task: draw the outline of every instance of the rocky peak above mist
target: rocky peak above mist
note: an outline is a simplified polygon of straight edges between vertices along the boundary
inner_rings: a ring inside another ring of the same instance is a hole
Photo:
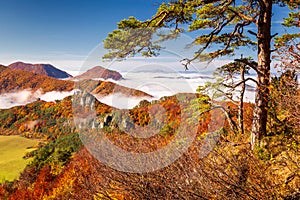
[[[123,78],[121,74],[118,72],[113,70],[107,69],[103,67],[99,66],[95,66],[84,73],[80,75],[75,77],[75,78],[80,79],[108,79],[119,80]]]
[[[48,64],[33,64],[20,62],[17,62],[10,64],[8,67],[11,69],[17,70],[21,70],[35,73],[37,74],[49,76],[55,78],[67,78],[72,77],[71,75],[66,72],[61,70],[57,68],[52,65]]]

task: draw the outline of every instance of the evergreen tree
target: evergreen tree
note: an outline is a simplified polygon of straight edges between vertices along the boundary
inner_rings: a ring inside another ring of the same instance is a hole
[[[156,56],[161,48],[158,42],[176,38],[185,31],[199,33],[199,36],[195,38],[192,44],[199,47],[192,58],[187,58],[182,60],[186,70],[190,63],[194,61],[206,59],[213,59],[222,56],[233,56],[240,47],[254,47],[257,51],[257,62],[251,62],[247,59],[237,59],[235,60],[250,66],[257,74],[257,91],[256,95],[251,140],[252,149],[267,132],[267,112],[269,97],[270,74],[271,54],[271,44],[272,38],[277,34],[271,35],[272,9],[274,4],[278,4],[282,6],[287,5],[292,9],[297,10],[300,3],[299,0],[288,1],[256,0],[241,1],[229,0],[175,0],[167,3],[163,3],[159,6],[155,15],[150,20],[141,21],[133,17],[123,20],[118,23],[118,29],[109,34],[104,43],[104,47],[111,51],[102,58],[107,59],[117,58],[122,59],[140,53],[145,56]],[[286,21],[286,25],[293,24],[299,25],[299,12],[292,12]],[[245,31],[245,27],[256,28],[256,32],[252,31]],[[167,33],[159,31],[163,28],[169,28],[172,30]],[[155,33],[159,36],[159,40],[154,40]]]

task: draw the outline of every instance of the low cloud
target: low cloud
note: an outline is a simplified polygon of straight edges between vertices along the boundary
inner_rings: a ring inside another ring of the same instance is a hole
[[[106,95],[108,96],[95,95],[96,99],[101,102],[105,104],[116,108],[123,109],[130,109],[134,107],[139,104],[140,101],[145,100],[151,101],[154,98],[140,97],[126,96],[122,94],[118,93],[114,93],[116,94]]]
[[[38,90],[34,92],[28,89],[27,90],[17,91],[19,92],[6,93],[0,94],[0,109],[6,109],[11,108],[16,106],[25,105],[29,103],[31,103],[38,100],[39,99],[50,102],[51,101],[60,100],[68,96],[73,95],[73,91],[67,92],[59,92],[55,91],[44,93],[40,90]]]
[[[0,108],[3,109],[11,108],[11,107],[23,105],[30,103],[37,100],[37,98],[41,95],[41,91],[32,92],[31,90],[22,90],[22,91],[11,93],[5,93],[0,95]]]
[[[57,100],[61,100],[68,96],[70,96],[74,94],[74,91],[64,92],[50,91],[52,92],[48,92],[43,94],[39,97],[41,100],[49,102]]]

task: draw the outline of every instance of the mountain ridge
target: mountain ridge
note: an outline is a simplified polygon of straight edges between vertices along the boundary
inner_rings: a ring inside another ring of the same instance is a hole
[[[69,74],[68,73],[57,68],[50,64],[35,64],[20,62],[21,61],[13,63],[9,65],[8,64],[8,68],[15,70],[21,70],[29,72],[32,72],[37,74],[44,75],[51,77],[60,79],[65,78],[69,78],[73,76]]]
[[[75,77],[73,78],[78,79],[99,79],[97,78],[108,79],[119,80],[123,79],[122,75],[118,72],[114,70],[107,69],[101,66],[96,66],[88,70],[82,74]]]
[[[74,89],[81,89],[89,92],[93,94],[98,95],[105,96],[114,93],[121,93],[127,96],[141,96],[152,97],[152,96],[144,92],[135,89],[122,86],[112,82],[96,80],[83,80],[75,82],[71,80],[61,80],[51,77],[21,70],[14,70],[4,66],[0,65],[0,94],[15,92],[23,90],[29,89],[34,92],[40,89],[44,93],[53,91],[66,92],[72,91]]]
[[[71,91],[74,87],[74,82],[70,81],[61,80],[51,77],[44,75],[39,75],[39,74],[21,70],[14,70],[9,68],[1,67],[0,68],[0,94],[2,93],[13,92],[22,90],[27,89],[31,89],[32,91],[36,91],[41,88],[43,92],[58,91]]]

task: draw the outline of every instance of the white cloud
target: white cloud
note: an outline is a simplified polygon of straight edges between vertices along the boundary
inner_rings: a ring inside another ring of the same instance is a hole
[[[48,101],[49,102],[57,100],[61,100],[68,96],[70,96],[74,94],[74,91],[59,92],[57,91],[52,91],[50,92],[49,92],[42,94],[39,98],[44,101]]]
[[[124,95],[119,93],[115,93],[110,95],[105,96],[95,95],[96,99],[101,102],[105,104],[116,108],[123,109],[129,109],[134,107],[139,104],[140,101],[145,100],[151,101],[152,99],[153,98],[141,97],[126,96]]]
[[[31,90],[25,90],[21,91],[12,93],[5,93],[0,95],[0,108],[3,109],[10,108],[16,106],[24,105],[34,101],[41,95],[41,91],[32,92]]]
[[[28,89],[16,92],[6,93],[0,94],[0,109],[4,109],[11,108],[16,106],[25,105],[29,103],[31,103],[38,100],[39,99],[46,101],[51,102],[51,101],[60,100],[68,96],[73,95],[73,91],[67,92],[59,92],[55,91],[44,93],[40,90],[38,90],[34,92]]]

